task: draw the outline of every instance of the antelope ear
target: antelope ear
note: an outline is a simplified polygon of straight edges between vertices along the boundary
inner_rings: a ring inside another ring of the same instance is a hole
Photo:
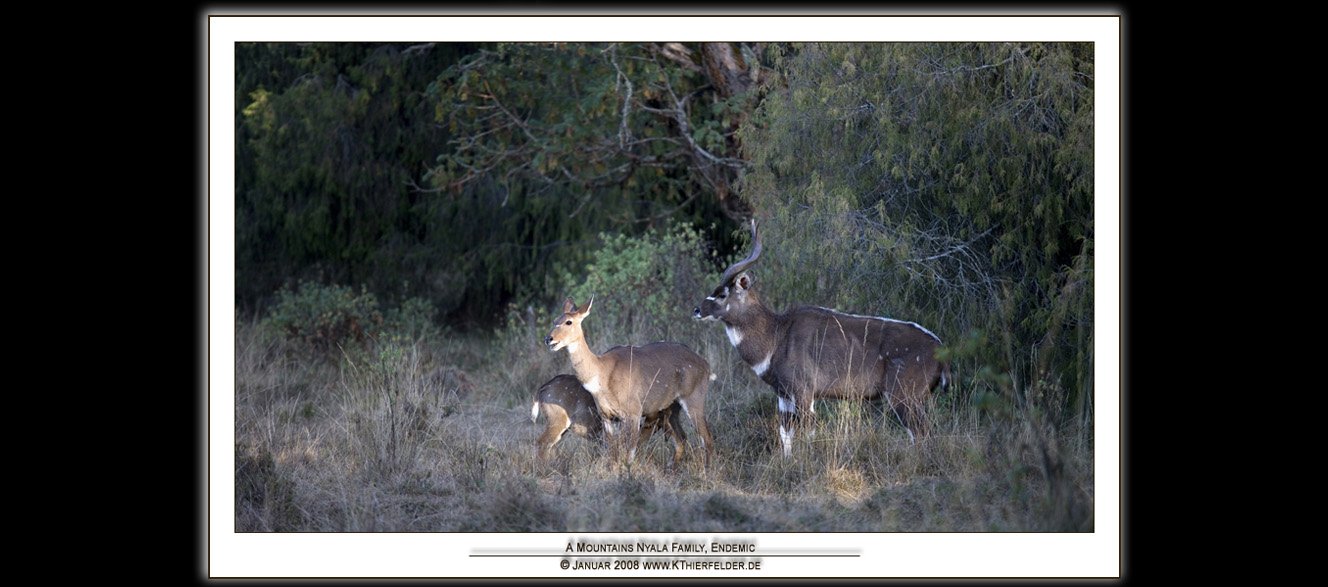
[[[593,294],[592,296],[585,306],[581,311],[581,315],[588,315],[593,304]]]
[[[734,281],[734,287],[740,292],[744,292],[750,289],[750,288],[754,282],[752,275],[747,272],[742,272]]]
[[[567,297],[564,301],[563,306],[563,313],[566,314],[572,313],[576,311],[576,307],[574,302],[571,297]]]

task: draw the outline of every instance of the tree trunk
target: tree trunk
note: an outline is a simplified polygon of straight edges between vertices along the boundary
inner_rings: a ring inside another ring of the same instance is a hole
[[[735,53],[733,43],[702,43],[701,48],[702,66],[718,95],[725,99],[747,92],[755,85],[741,56]],[[751,205],[732,191],[731,186],[737,179],[737,169],[725,166],[708,166],[703,173],[711,184],[725,214],[740,223],[752,217],[755,212]],[[726,157],[741,158],[741,147],[735,133],[745,117],[740,115],[732,118],[725,132],[728,137]]]

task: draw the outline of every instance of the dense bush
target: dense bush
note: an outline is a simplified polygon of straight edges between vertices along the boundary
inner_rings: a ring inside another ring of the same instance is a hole
[[[371,339],[408,340],[422,337],[436,327],[432,323],[434,311],[429,301],[410,297],[399,307],[381,311],[376,296],[362,286],[358,295],[352,288],[335,284],[326,286],[310,282],[301,282],[298,289],[283,288],[277,292],[277,299],[264,322],[267,327],[291,340],[303,343],[316,350],[328,350]]]
[[[617,335],[629,337],[632,345],[660,340],[675,340],[686,343],[682,338],[693,338],[699,330],[691,318],[691,309],[700,301],[717,271],[704,257],[706,247],[702,235],[689,225],[678,224],[669,226],[635,237],[619,234],[601,234],[601,248],[593,253],[590,264],[576,271],[564,272],[559,293],[571,296],[580,307],[594,297],[592,315],[601,333],[612,325]],[[560,303],[552,310],[561,311]]]
[[[266,312],[272,291],[293,280],[364,284],[385,302],[396,303],[399,296],[426,298],[450,324],[466,327],[499,325],[508,304],[537,294],[562,265],[585,261],[584,252],[604,230],[638,235],[665,218],[703,224],[724,217],[708,186],[732,173],[732,166],[689,155],[691,143],[660,101],[671,91],[685,99],[686,127],[696,129],[699,143],[721,152],[737,103],[717,97],[699,70],[653,61],[649,44],[621,46],[606,54],[606,46],[442,43],[240,43],[235,46],[236,294],[241,307]],[[654,87],[667,79],[673,91]]]

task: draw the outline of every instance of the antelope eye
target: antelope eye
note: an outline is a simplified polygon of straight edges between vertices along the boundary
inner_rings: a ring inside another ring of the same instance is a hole
[[[568,325],[572,325],[572,321],[570,320],[569,320],[564,324]]]
[[[716,299],[722,299],[726,298],[726,294],[722,294]]]

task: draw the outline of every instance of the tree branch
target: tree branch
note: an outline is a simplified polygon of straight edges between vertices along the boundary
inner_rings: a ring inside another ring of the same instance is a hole
[[[652,53],[662,56],[689,71],[697,73],[701,73],[701,68],[692,61],[691,56],[693,51],[681,43],[673,42],[661,44],[651,44],[649,47]]]
[[[630,79],[622,71],[617,61],[617,43],[611,45],[607,51],[610,56],[610,61],[614,68],[617,74],[617,79],[615,82],[615,90],[618,86],[618,82],[622,82],[626,87],[621,114],[621,121],[618,135],[620,148],[626,149],[626,144],[631,135],[628,129],[627,122],[633,88]]]

